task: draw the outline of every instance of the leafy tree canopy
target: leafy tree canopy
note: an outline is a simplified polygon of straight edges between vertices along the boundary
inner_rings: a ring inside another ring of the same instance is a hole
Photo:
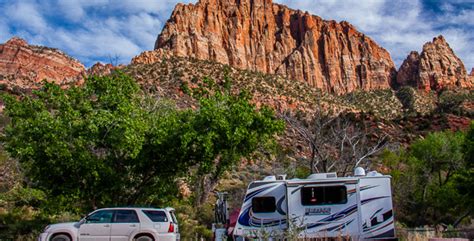
[[[386,165],[393,169],[395,203],[399,220],[411,226],[432,225],[441,223],[457,225],[472,212],[470,203],[474,201],[467,193],[473,193],[468,189],[469,182],[465,182],[470,178],[469,173],[472,173],[472,169],[465,160],[469,160],[468,153],[469,139],[474,125],[468,133],[454,132],[449,131],[430,133],[424,138],[412,143],[408,150],[397,153],[386,152],[383,157]]]
[[[159,204],[166,200],[166,194],[173,194],[176,188],[173,184],[175,178],[186,175],[190,168],[197,167],[200,173],[218,176],[243,157],[253,153],[260,144],[271,140],[274,134],[283,129],[283,123],[275,118],[273,112],[267,108],[257,109],[246,94],[232,94],[228,91],[213,91],[199,97],[199,108],[180,110],[168,101],[159,100],[143,94],[139,87],[133,79],[120,73],[111,76],[87,78],[85,86],[63,89],[52,83],[45,83],[42,89],[33,92],[33,96],[24,96],[19,99],[13,96],[3,96],[6,106],[5,113],[12,120],[5,130],[4,145],[11,156],[19,160],[31,185],[46,192],[50,205],[56,204],[55,209],[59,207],[80,210],[109,205]]]

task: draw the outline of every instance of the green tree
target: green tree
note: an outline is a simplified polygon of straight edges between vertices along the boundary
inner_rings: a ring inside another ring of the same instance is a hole
[[[410,146],[408,151],[403,151],[397,155],[390,154],[385,154],[384,158],[387,164],[391,165],[394,175],[395,202],[399,216],[401,221],[411,226],[442,223],[453,224],[459,218],[461,213],[465,213],[466,209],[465,200],[457,189],[454,181],[459,172],[465,168],[463,147],[464,139],[464,134],[459,132],[455,133],[448,131],[443,132],[429,133],[426,137],[415,142]]]
[[[468,209],[456,220],[455,225],[463,221],[463,219],[474,214],[474,205],[472,205],[474,202],[474,121],[470,123],[470,127],[466,134],[463,147],[464,154],[466,165],[466,167],[458,172],[458,173],[454,178],[454,184],[461,197],[464,204]]]
[[[33,96],[23,96],[19,99],[12,96],[3,96],[6,106],[5,113],[12,120],[5,130],[4,144],[11,156],[18,159],[33,187],[44,191],[48,197],[48,206],[55,210],[68,209],[83,210],[107,205],[160,204],[177,192],[174,183],[175,178],[187,175],[191,169],[198,169],[200,174],[217,177],[243,157],[255,151],[260,144],[269,141],[275,133],[283,129],[283,124],[275,118],[272,111],[267,108],[257,109],[246,95],[220,91],[214,91],[199,97],[200,107],[196,110],[179,110],[172,104],[144,95],[134,80],[124,74],[118,73],[111,76],[87,78],[85,86],[62,89],[53,83],[45,83],[42,89],[33,92]]]
[[[89,78],[85,87],[74,87],[64,90],[54,83],[44,83],[43,89],[33,92],[34,96],[24,96],[19,100],[12,96],[4,97],[6,104],[5,114],[11,118],[11,123],[5,129],[5,143],[6,149],[14,158],[18,158],[25,170],[26,177],[30,179],[33,186],[38,187],[46,191],[52,199],[52,203],[57,203],[58,208],[74,200],[79,202],[79,207],[84,206],[95,207],[104,203],[110,203],[116,200],[112,191],[116,191],[123,188],[124,179],[130,178],[130,166],[139,153],[144,142],[147,129],[145,112],[140,108],[138,96],[139,88],[133,80],[122,74],[111,77],[97,77]]]
[[[197,185],[196,204],[200,205],[206,201],[208,194],[216,185],[219,177],[243,157],[248,157],[258,148],[273,140],[274,133],[281,132],[284,128],[284,122],[277,120],[273,110],[265,106],[259,109],[251,102],[251,96],[244,91],[232,95],[231,90],[230,78],[226,77],[221,88],[211,79],[205,78],[198,88],[193,90],[193,96],[199,100],[200,108],[196,111],[192,121],[191,131],[187,131],[183,136],[185,142],[190,144],[193,148],[186,148],[188,152],[187,159],[199,164]]]

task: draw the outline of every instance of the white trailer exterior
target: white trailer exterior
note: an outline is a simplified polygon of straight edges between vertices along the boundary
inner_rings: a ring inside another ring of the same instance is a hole
[[[297,238],[310,238],[345,237],[355,240],[395,240],[395,234],[390,181],[392,177],[373,172],[366,175],[364,169],[359,169],[357,175],[353,177],[337,177],[336,173],[314,174],[305,179],[278,180],[274,177],[268,177],[263,180],[251,182],[248,187],[234,233],[235,238],[256,238],[260,235],[269,236],[279,240],[283,233],[297,232]]]

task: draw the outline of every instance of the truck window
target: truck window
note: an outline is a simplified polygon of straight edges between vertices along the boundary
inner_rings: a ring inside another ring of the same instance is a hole
[[[146,210],[141,211],[153,222],[168,222],[168,219],[165,212],[164,211]]]
[[[275,212],[276,210],[276,204],[275,197],[254,197],[252,200],[252,211],[255,213],[266,213]]]
[[[177,224],[178,222],[174,211],[170,211],[170,214],[172,218],[173,222],[173,223]]]
[[[321,186],[317,187],[303,187],[301,190],[301,199],[302,205],[306,206],[313,205],[321,205],[342,204],[347,203],[347,188],[344,186]]]
[[[139,219],[135,211],[133,210],[116,210],[115,212],[114,223],[139,223]]]

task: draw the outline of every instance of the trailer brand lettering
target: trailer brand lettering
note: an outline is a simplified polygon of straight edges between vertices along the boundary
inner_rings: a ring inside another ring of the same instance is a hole
[[[305,215],[330,215],[331,213],[331,208],[306,208],[305,211]]]

